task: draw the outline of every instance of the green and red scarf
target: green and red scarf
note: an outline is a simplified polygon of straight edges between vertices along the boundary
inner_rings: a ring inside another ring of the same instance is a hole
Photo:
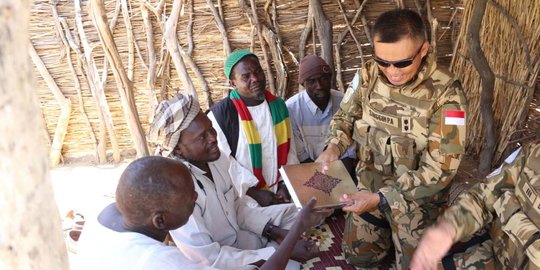
[[[248,141],[250,157],[253,173],[259,181],[256,187],[260,189],[267,189],[273,186],[277,181],[273,184],[269,186],[263,176],[262,171],[262,149],[260,136],[249,110],[240,97],[237,91],[233,90],[229,96],[240,116],[242,127],[246,135]],[[266,90],[264,93],[271,112],[275,135],[277,140],[277,144],[278,168],[287,163],[287,158],[290,146],[291,132],[288,110],[284,101],[280,98],[275,96]]]

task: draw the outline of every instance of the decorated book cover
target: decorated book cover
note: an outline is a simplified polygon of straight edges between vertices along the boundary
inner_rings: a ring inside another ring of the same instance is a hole
[[[341,161],[338,160],[331,163],[329,171],[325,174],[321,173],[322,165],[319,163],[306,163],[294,165],[285,165],[280,168],[280,172],[293,201],[297,207],[301,208],[306,205],[309,200],[313,197],[317,197],[317,203],[316,208],[325,208],[330,207],[335,208],[339,208],[343,206],[339,199],[343,194],[356,192],[357,188],[345,167]]]

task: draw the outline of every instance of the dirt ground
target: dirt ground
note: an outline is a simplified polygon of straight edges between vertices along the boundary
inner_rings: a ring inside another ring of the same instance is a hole
[[[114,202],[114,195],[119,178],[128,163],[117,164],[119,165],[107,165],[93,166],[83,165],[79,163],[71,163],[58,168],[51,169],[50,174],[56,201],[65,233],[66,235],[73,222],[65,216],[72,210],[83,215],[85,220],[89,220],[95,218],[100,211],[107,205]],[[70,269],[82,269],[78,267],[76,253],[68,252],[70,265]]]
[[[90,166],[70,165],[50,170],[53,188],[60,215],[63,217],[71,210],[75,210],[85,215],[95,215],[98,210],[103,206],[113,201],[116,187],[119,178],[127,163],[116,165]]]

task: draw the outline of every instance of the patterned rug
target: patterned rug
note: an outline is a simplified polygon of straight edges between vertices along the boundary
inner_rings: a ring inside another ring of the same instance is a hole
[[[349,270],[353,270],[356,268],[347,263],[343,255],[341,245],[345,221],[344,214],[339,215],[328,218],[324,224],[317,227],[313,230],[306,233],[308,239],[319,242],[320,244],[319,248],[322,252],[321,256],[311,259],[302,265],[302,270]]]
[[[345,216],[341,212],[340,214],[334,215],[328,218],[324,224],[317,227],[311,231],[306,233],[307,238],[313,241],[318,241],[320,244],[321,255],[308,261],[302,265],[302,270],[355,270],[355,267],[347,263],[343,255],[341,246],[345,222]],[[391,262],[393,260],[393,256],[388,256],[392,258],[387,258],[388,263],[383,263],[385,264],[377,269],[390,269]]]

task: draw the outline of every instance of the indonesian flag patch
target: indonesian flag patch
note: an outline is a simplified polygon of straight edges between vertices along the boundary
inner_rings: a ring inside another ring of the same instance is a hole
[[[446,110],[445,112],[444,123],[445,125],[449,125],[464,126],[465,124],[465,111],[461,110]]]

